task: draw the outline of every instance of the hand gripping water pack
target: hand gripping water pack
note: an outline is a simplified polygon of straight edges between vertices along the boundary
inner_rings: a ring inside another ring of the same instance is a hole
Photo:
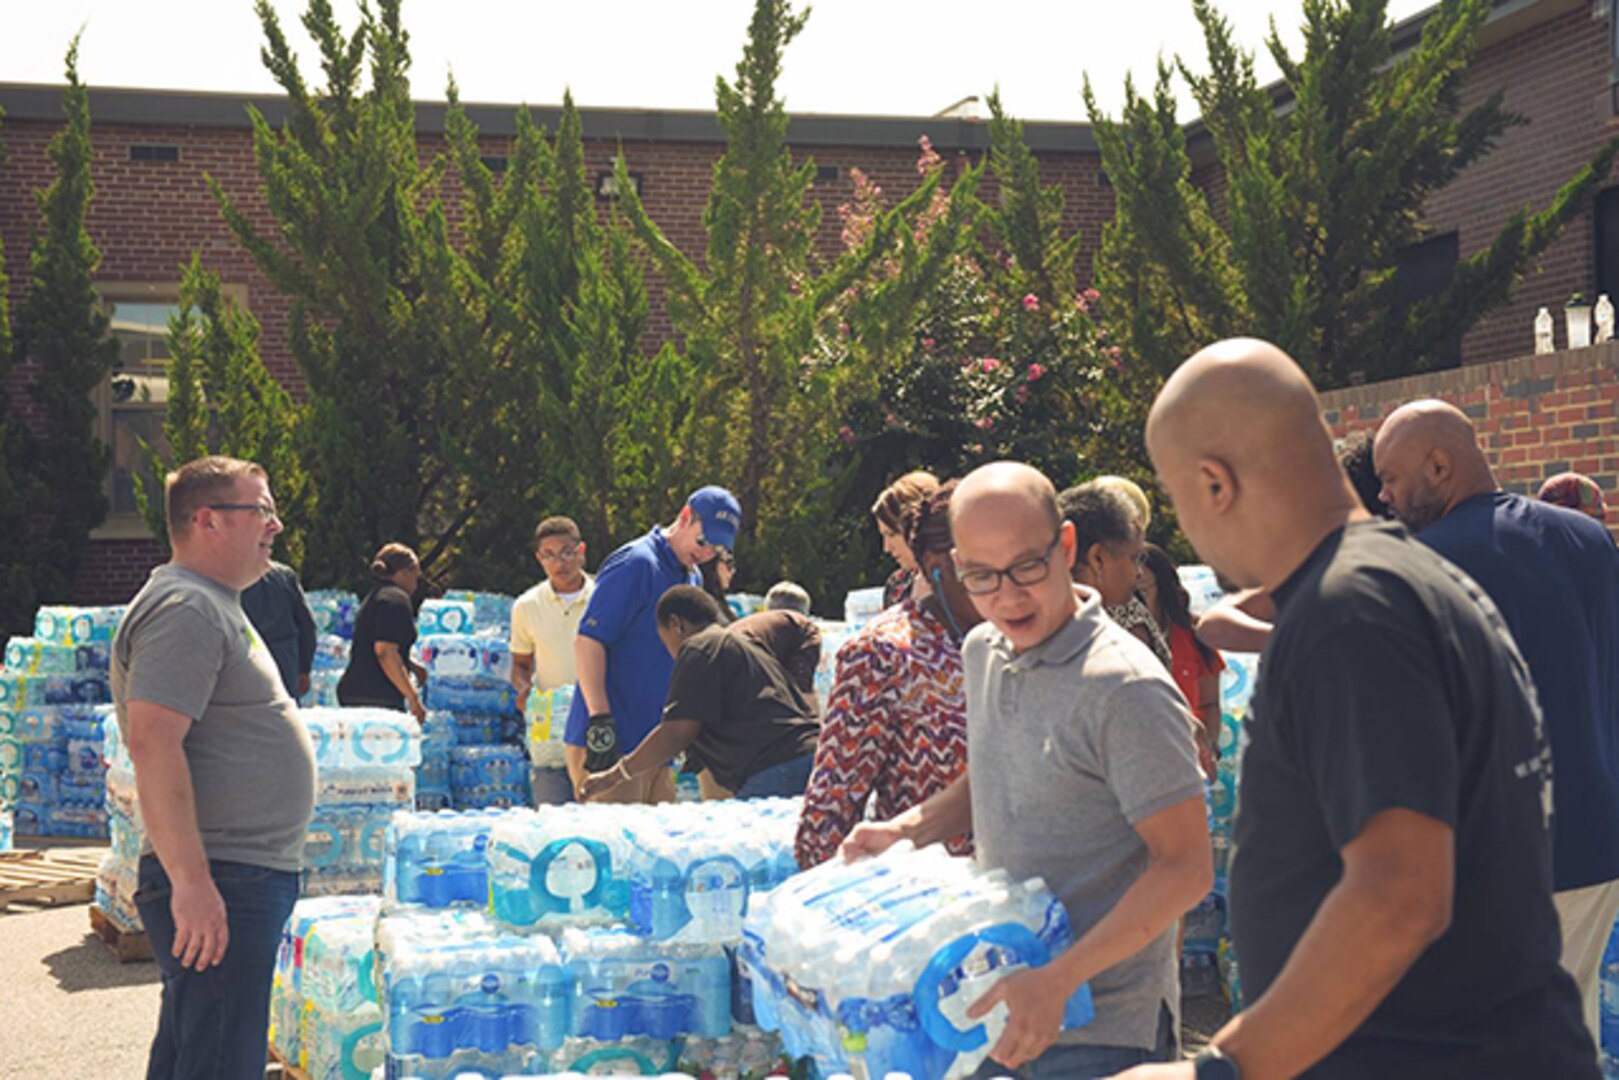
[[[812,1055],[822,1072],[854,1071],[874,1076],[900,1071],[922,1080],[969,1075],[984,1060],[1006,1022],[1003,1006],[977,1024],[966,1019],[966,1010],[1000,979],[1018,970],[1042,966],[1073,942],[1064,907],[1038,879],[1016,884],[1000,871],[981,871],[969,859],[953,858],[938,847],[917,851],[903,844],[880,858],[849,864],[833,861],[793,878],[759,900],[750,912],[739,962],[751,981],[758,1025],[779,1032],[790,1056]],[[1064,1028],[1087,1025],[1094,1015],[1088,987],[1081,987],[1066,1005]]]

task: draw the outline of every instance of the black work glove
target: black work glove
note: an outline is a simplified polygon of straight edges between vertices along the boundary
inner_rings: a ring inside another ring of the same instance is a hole
[[[599,773],[612,768],[620,758],[615,720],[610,712],[590,716],[584,738],[586,750],[585,767],[589,773]]]

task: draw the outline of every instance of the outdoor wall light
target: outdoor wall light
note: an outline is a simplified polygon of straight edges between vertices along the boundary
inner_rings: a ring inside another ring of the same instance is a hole
[[[1588,347],[1591,343],[1591,322],[1592,308],[1589,300],[1581,293],[1574,293],[1565,305],[1565,318],[1568,337],[1568,348],[1575,349]]]
[[[596,193],[599,198],[612,198],[618,195],[618,181],[616,173],[611,170],[597,174]],[[638,198],[643,191],[643,173],[632,171],[628,173],[629,182]]]

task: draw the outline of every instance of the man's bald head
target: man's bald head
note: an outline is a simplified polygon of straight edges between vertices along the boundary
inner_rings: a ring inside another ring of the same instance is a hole
[[[1060,522],[1057,494],[1053,483],[1039,470],[1020,462],[1002,461],[982,466],[972,472],[959,483],[951,499],[950,511],[952,524],[966,516],[1016,506],[1030,509],[1044,516],[1053,531]]]
[[[1394,509],[1396,516],[1410,528],[1419,531],[1436,522],[1462,500],[1496,488],[1494,478],[1471,421],[1455,405],[1436,399],[1423,399],[1406,404],[1393,412],[1381,425],[1374,444],[1374,463],[1383,486],[1381,496]]]
[[[1357,503],[1336,460],[1313,387],[1298,365],[1278,347],[1262,340],[1238,338],[1216,343],[1194,355],[1169,378],[1154,404],[1146,428],[1147,445],[1162,482],[1176,506],[1184,530],[1206,560],[1242,585],[1263,584],[1282,551],[1309,540],[1312,548],[1331,527],[1340,526]]]

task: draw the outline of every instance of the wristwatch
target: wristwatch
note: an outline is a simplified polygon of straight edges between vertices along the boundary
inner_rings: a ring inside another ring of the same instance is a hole
[[[1193,1062],[1196,1080],[1241,1080],[1241,1071],[1236,1062],[1213,1046],[1209,1046],[1194,1057]]]

